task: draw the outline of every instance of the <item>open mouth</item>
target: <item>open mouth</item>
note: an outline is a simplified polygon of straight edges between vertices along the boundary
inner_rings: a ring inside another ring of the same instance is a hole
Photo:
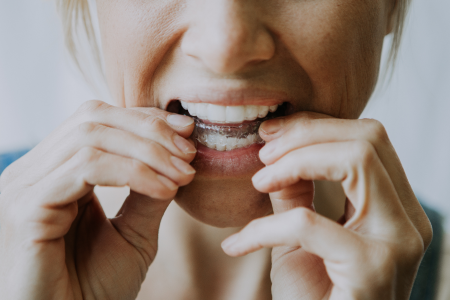
[[[267,106],[257,105],[223,106],[206,103],[190,103],[183,101],[179,101],[180,105],[177,113],[193,117],[196,125],[192,137],[195,140],[206,147],[220,151],[229,151],[237,149],[249,147],[255,144],[265,144],[258,133],[261,123],[267,120],[285,115],[286,107],[286,103],[279,105]]]

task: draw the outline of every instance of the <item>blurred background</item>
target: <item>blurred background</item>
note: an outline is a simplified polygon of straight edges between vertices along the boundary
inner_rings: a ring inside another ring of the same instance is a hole
[[[378,119],[384,124],[403,164],[411,184],[419,198],[426,204],[438,210],[450,219],[450,19],[448,15],[450,8],[450,0],[413,0],[401,50],[396,67],[389,84],[379,87],[373,97],[363,116]],[[31,148],[37,144],[77,109],[80,104],[89,99],[100,98],[89,87],[70,59],[64,48],[62,31],[53,1],[35,0],[0,0],[0,153]],[[446,229],[450,229],[449,221]]]

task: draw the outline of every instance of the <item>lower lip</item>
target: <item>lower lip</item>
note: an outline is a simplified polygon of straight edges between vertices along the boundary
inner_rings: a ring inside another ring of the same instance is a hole
[[[213,149],[211,149],[199,143],[198,142],[197,155],[191,164],[196,169],[198,177],[206,176],[210,179],[214,178],[235,177],[233,178],[251,176],[264,167],[259,158],[259,150],[265,145],[261,144],[254,144],[250,146],[229,151],[220,151]]]

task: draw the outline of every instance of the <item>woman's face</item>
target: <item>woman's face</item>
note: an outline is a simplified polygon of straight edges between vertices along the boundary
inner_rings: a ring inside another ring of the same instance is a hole
[[[285,103],[285,115],[300,111],[313,111],[341,118],[358,118],[374,89],[378,73],[383,38],[389,32],[393,1],[387,0],[97,0],[107,78],[112,95],[119,105],[126,107],[153,106],[163,109],[179,110],[178,100],[193,103],[207,103],[222,106],[235,106],[250,105],[269,106]],[[263,165],[258,159],[259,144],[230,151],[217,151],[201,145],[192,164],[198,172],[192,183],[180,189],[175,200],[191,215],[208,224],[223,227],[244,225],[253,219],[269,214],[272,210],[268,195],[257,192],[252,185],[251,178]]]

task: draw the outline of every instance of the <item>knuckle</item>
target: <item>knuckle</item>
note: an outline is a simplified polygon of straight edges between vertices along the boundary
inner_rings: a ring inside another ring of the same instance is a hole
[[[150,116],[146,116],[144,120],[145,125],[155,131],[160,131],[167,130],[169,127],[165,121],[159,117],[158,116],[148,115]]]
[[[86,112],[95,111],[100,109],[104,109],[106,106],[110,106],[109,105],[102,101],[98,100],[90,100],[88,101],[87,101],[82,104],[81,105],[78,110],[80,112]]]
[[[110,105],[102,101],[98,100],[90,100],[85,102],[81,105],[77,111],[77,115],[82,116],[81,119],[88,120],[93,120],[97,119],[98,114],[99,114],[104,111],[108,108],[110,107]]]
[[[0,193],[9,185],[18,178],[18,176],[23,169],[25,164],[21,163],[25,157],[26,156],[24,156],[11,163],[8,167],[7,166],[1,174],[0,172]]]
[[[76,159],[82,163],[89,163],[98,160],[102,152],[99,150],[92,147],[87,146],[82,148],[77,152],[76,157]]]
[[[146,140],[144,144],[144,148],[143,150],[147,157],[165,157],[167,153],[167,152],[161,145],[156,142],[152,140]]]
[[[304,118],[306,119],[301,119],[301,122],[296,123],[295,126],[295,132],[298,138],[307,139],[309,138],[314,134],[315,124],[314,124],[312,119]]]
[[[411,261],[420,261],[422,258],[425,252],[427,247],[424,240],[420,234],[417,230],[414,230],[412,234],[408,235],[406,243],[402,243],[403,249],[407,252],[402,256],[405,258]]]
[[[169,189],[168,187],[162,186],[164,187],[155,188],[148,192],[148,195],[156,199],[165,200],[173,200],[177,192],[177,190],[174,191]]]
[[[147,172],[148,172],[149,168],[148,166],[138,160],[134,159],[133,159],[130,167],[131,169],[131,173],[134,174],[143,174]]]
[[[10,177],[11,179],[13,172],[13,164],[10,164],[0,175],[0,192],[2,192],[9,183],[11,181]]]
[[[22,222],[22,220],[25,216],[24,210],[22,206],[21,195],[22,190],[15,190],[11,191],[7,189],[4,193],[0,194],[0,222],[2,227],[4,226],[8,228],[15,227]]]
[[[303,207],[299,207],[292,210],[292,216],[294,225],[295,223],[295,228],[300,228],[298,229],[305,228],[309,228],[315,225],[316,221],[316,219],[314,213],[308,209]]]
[[[424,250],[428,249],[433,239],[433,234],[434,236],[433,230],[431,224],[428,220],[423,231],[422,238]]]
[[[99,126],[99,124],[98,123],[90,122],[84,122],[80,124],[79,124],[76,129],[80,136],[83,137],[84,137],[91,134],[97,130]]]
[[[6,213],[7,201],[7,194],[9,194],[4,192],[0,194],[0,224],[7,220],[7,218],[8,214]]]
[[[303,122],[311,121],[311,112],[307,111],[301,111],[296,114],[296,117],[303,120],[301,121]]]
[[[368,131],[372,141],[376,143],[381,141],[382,142],[388,141],[389,140],[387,132],[384,126],[380,121],[373,119],[363,119],[361,120],[360,120],[364,125],[367,131]]]
[[[374,148],[372,144],[367,141],[355,141],[353,143],[351,151],[349,153],[353,159],[353,162],[357,164],[358,165],[362,164],[364,166],[370,166],[373,162],[374,158],[376,157],[376,153]]]
[[[395,272],[396,266],[396,251],[390,246],[386,244],[381,244],[374,247],[375,253],[371,253],[370,257],[366,257],[366,259],[371,259],[372,261],[371,265],[373,265],[378,274],[390,274]]]

